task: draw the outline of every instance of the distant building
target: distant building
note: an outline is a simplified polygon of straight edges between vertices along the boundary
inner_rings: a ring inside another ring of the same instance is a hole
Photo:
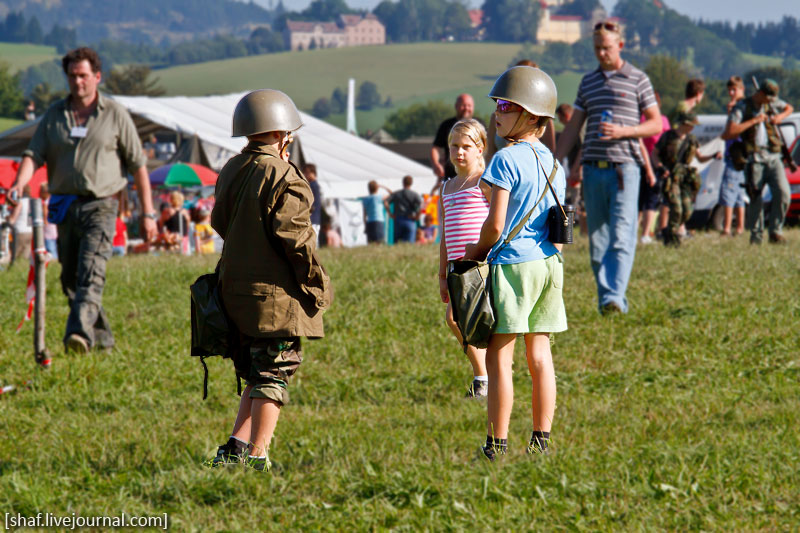
[[[552,42],[564,42],[570,44],[592,35],[594,26],[598,21],[607,20],[612,20],[622,25],[622,21],[616,17],[608,19],[606,11],[602,7],[598,7],[586,16],[574,15],[560,15],[553,13],[562,5],[567,2],[563,0],[540,0],[541,14],[537,30],[537,41],[541,43]]]
[[[386,34],[384,25],[372,13],[365,16],[355,15],[341,15],[336,22],[298,21],[287,20],[286,30],[284,32],[284,39],[287,47],[292,50],[306,50],[312,48],[332,48],[386,44]]]

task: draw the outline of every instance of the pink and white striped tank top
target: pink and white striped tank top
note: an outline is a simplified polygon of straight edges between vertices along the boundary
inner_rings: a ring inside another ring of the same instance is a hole
[[[442,199],[444,214],[444,233],[447,255],[447,260],[455,260],[463,257],[466,244],[478,242],[482,226],[489,213],[489,205],[479,185],[450,194],[443,194]]]

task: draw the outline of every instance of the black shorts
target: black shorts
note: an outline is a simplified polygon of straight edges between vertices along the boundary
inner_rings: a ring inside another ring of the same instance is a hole
[[[365,231],[367,238],[368,243],[380,242],[384,242],[384,221],[372,221],[370,222],[366,222],[366,227]]]
[[[652,187],[648,184],[647,175],[645,170],[642,166],[641,171],[641,179],[638,206],[639,211],[647,210],[656,211],[661,203],[661,193],[662,185],[661,180],[657,176],[657,181]]]

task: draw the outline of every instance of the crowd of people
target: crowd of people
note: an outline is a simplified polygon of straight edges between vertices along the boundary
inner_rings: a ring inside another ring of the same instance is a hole
[[[460,345],[464,339],[456,323],[447,282],[451,262],[462,259],[488,262],[496,325],[485,349],[465,346],[473,374],[466,397],[487,399],[486,438],[479,455],[492,461],[506,453],[513,398],[512,364],[516,339],[522,336],[532,383],[530,454],[549,453],[556,395],[551,336],[567,329],[561,244],[553,242],[548,221],[552,210],[569,200],[578,207],[580,223],[589,237],[590,262],[596,285],[598,312],[605,316],[630,311],[627,290],[638,243],[652,242],[656,216],[660,216],[660,237],[666,245],[679,245],[700,184],[693,160],[724,159],[726,167],[721,200],[726,209],[723,236],[750,230],[752,244],[761,244],[765,226],[771,243],[785,243],[782,227],[789,200],[777,126],[794,109],[778,98],[778,84],[766,79],[752,96],[745,97],[741,78],[730,78],[729,118],[722,137],[728,143],[724,152],[700,155],[692,131],[698,120],[694,109],[703,97],[703,82],[693,79],[670,122],[661,113],[658,97],[645,73],[620,57],[625,43],[618,23],[603,20],[594,27],[594,50],[600,67],[582,77],[574,104],[558,104],[554,80],[528,60],[509,68],[496,81],[489,95],[496,105],[488,128],[473,116],[474,102],[468,94],[458,96],[455,115],[440,126],[429,157],[439,182],[426,198],[414,191],[412,176],[403,177],[401,190],[392,191],[373,180],[361,201],[367,242],[384,243],[387,217],[392,220],[394,242],[439,242],[439,296],[446,306],[445,321]],[[289,160],[289,146],[303,121],[289,95],[266,88],[242,97],[233,114],[233,137],[247,137],[247,145],[220,172],[213,198],[188,200],[176,190],[157,197],[161,210],[155,211],[141,143],[129,113],[96,91],[101,78],[100,59],[92,49],[78,48],[62,58],[71,92],[46,111],[22,160],[13,191],[24,197],[35,167],[48,163],[48,190],[43,190],[52,227],[46,238],[62,265],[61,284],[70,308],[64,336],[66,350],[81,353],[114,347],[114,339],[102,303],[106,264],[112,253],[125,253],[131,213],[123,170],[135,176],[142,248],[170,250],[220,251],[218,291],[234,330],[227,353],[245,386],[230,436],[209,463],[213,468],[241,462],[258,471],[270,470],[269,447],[281,410],[289,401],[288,383],[303,361],[301,339],[324,336],[322,315],[333,299],[330,280],[316,253],[319,244],[341,244],[311,163],[298,170]],[[766,183],[773,192],[768,220],[764,223],[761,191]],[[104,139],[119,139],[117,151],[104,150]],[[556,142],[554,122],[557,118],[565,128]],[[215,234],[225,241],[221,251],[215,246]],[[742,188],[750,199],[744,212]],[[26,218],[18,206],[14,220]]]

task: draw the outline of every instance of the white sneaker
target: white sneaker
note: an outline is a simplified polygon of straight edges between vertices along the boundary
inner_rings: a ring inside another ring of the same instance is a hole
[[[641,244],[645,245],[648,244],[652,243],[653,241],[652,237],[651,237],[647,235],[643,235],[640,240]]]

